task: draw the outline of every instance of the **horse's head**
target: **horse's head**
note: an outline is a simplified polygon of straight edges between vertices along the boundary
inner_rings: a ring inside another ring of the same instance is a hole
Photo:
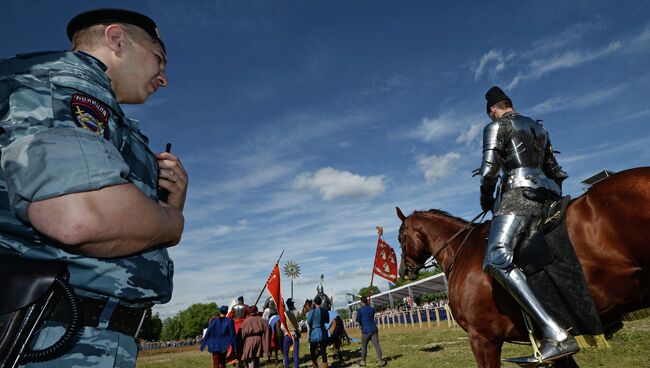
[[[423,241],[423,237],[414,225],[412,220],[412,216],[406,217],[398,207],[396,207],[397,215],[402,221],[398,236],[401,248],[401,258],[399,270],[399,276],[406,280],[413,280],[417,278],[419,272],[424,266],[431,254],[428,248]]]
[[[306,299],[302,309],[302,315],[305,316],[312,308],[312,300],[308,299]]]

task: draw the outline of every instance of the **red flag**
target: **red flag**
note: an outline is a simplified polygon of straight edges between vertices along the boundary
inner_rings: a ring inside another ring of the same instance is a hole
[[[276,264],[267,282],[267,285],[272,298],[275,302],[281,322],[285,329],[285,331],[289,332],[289,329],[287,328],[286,317],[284,310],[284,306],[282,302],[281,295],[281,288],[280,273],[279,269],[278,264]],[[279,331],[275,333],[280,333]]]
[[[379,276],[384,278],[393,283],[397,283],[397,271],[398,273],[397,258],[394,249],[380,238],[377,246],[375,262],[373,268],[373,272]]]

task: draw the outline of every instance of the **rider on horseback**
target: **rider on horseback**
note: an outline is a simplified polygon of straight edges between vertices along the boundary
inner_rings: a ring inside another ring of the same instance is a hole
[[[538,326],[542,335],[540,351],[541,357],[534,356],[508,359],[512,362],[522,364],[551,361],[580,351],[576,340],[563,329],[547,312],[528,285],[524,274],[513,262],[513,251],[521,234],[527,230],[533,216],[539,214],[542,204],[527,198],[531,190],[545,192],[554,196],[561,196],[561,182],[568,177],[556,161],[547,131],[539,122],[519,114],[514,110],[511,99],[498,87],[494,86],[486,92],[487,112],[493,121],[484,128],[483,143],[483,160],[479,173],[481,177],[481,206],[484,211],[495,210],[488,239],[488,246],[483,266],[484,270],[504,287]],[[493,194],[501,169],[503,174],[495,205]]]

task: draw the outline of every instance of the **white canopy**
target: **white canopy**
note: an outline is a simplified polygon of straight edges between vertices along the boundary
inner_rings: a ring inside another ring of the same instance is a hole
[[[394,306],[393,301],[397,301],[398,303],[406,296],[416,297],[421,295],[439,291],[447,290],[447,281],[444,273],[440,273],[411,283],[371,296],[371,304],[376,307],[389,305],[392,307]],[[348,308],[355,309],[360,306],[360,301],[356,301],[347,305]]]

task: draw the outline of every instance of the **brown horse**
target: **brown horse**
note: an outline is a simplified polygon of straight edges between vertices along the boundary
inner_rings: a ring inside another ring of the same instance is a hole
[[[585,193],[571,202],[566,215],[567,230],[583,269],[592,296],[605,329],[620,323],[623,314],[650,306],[650,166],[620,172],[596,184]],[[489,222],[471,225],[466,221],[438,210],[415,212],[406,218],[398,207],[397,213],[402,222],[399,235],[402,251],[400,274],[405,279],[413,278],[431,255],[436,255],[436,259],[448,278],[448,293],[451,310],[458,323],[468,334],[471,347],[479,367],[500,367],[501,346],[507,341],[527,341],[527,335],[519,307],[504,289],[481,269],[486,249]],[[464,243],[466,232],[454,239],[443,249],[444,243],[463,227],[472,230]],[[566,366],[576,366],[573,360],[569,359]]]

